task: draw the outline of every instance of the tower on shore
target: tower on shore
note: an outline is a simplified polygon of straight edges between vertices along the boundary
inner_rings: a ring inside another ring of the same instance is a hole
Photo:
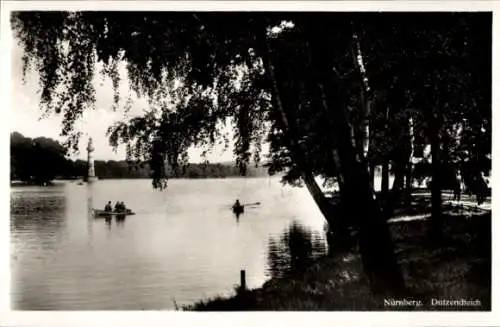
[[[88,168],[86,178],[85,177],[86,182],[91,183],[97,181],[98,178],[95,175],[94,161],[93,154],[92,154],[94,150],[92,138],[89,138],[87,149],[88,156],[87,157],[87,166]]]

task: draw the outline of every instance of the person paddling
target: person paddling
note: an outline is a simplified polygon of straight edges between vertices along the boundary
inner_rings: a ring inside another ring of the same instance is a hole
[[[238,198],[235,203],[232,208],[232,209],[235,214],[239,214],[243,212],[244,208],[240,203]]]

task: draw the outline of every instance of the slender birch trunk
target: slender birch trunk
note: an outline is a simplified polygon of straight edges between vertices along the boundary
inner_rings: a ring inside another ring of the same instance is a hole
[[[272,97],[275,108],[280,114],[282,122],[286,130],[285,130],[293,158],[299,167],[301,176],[307,188],[321,212],[330,226],[334,231],[338,229],[338,225],[334,215],[333,207],[319,187],[306,162],[304,151],[298,141],[298,132],[294,121],[291,119],[286,107],[283,103],[279,85],[275,73],[275,69],[271,57],[271,50],[266,37],[262,36],[260,41],[262,46],[262,58],[264,67],[270,78],[272,86]]]
[[[367,74],[364,64],[362,51],[358,36],[354,33],[353,36],[354,48],[352,52],[354,64],[359,69],[360,84],[361,120],[360,129],[359,127],[361,153],[362,157],[366,159],[368,154],[370,141],[370,119],[369,119],[371,111],[371,91]]]
[[[409,137],[409,141],[410,151],[408,163],[406,171],[405,182],[405,204],[408,205],[411,203],[412,186],[413,178],[413,166],[414,148],[414,144],[415,140],[414,136],[413,121],[412,117],[409,117],[408,121]]]

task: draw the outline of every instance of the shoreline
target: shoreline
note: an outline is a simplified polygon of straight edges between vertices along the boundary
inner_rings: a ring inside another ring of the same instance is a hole
[[[199,180],[214,179],[218,180],[227,179],[247,179],[270,178],[277,178],[282,176],[275,175],[277,176],[237,176],[215,177],[214,176],[208,177],[169,177],[168,180]],[[152,181],[151,177],[126,177],[122,178],[118,177],[112,178],[100,178],[99,176],[98,181],[114,181],[137,180],[145,180]],[[39,184],[30,182],[25,182],[17,180],[10,180],[10,186],[40,186]],[[83,178],[75,178],[69,179],[66,178],[62,179],[55,179],[48,183],[54,185],[58,182],[83,182]]]
[[[491,211],[480,213],[470,213],[474,216],[443,214],[445,221],[444,234],[446,235],[439,246],[426,241],[426,220],[408,220],[389,224],[400,266],[403,273],[408,291],[403,297],[390,297],[372,294],[368,281],[364,275],[360,256],[356,251],[325,256],[318,259],[310,266],[300,271],[290,272],[288,276],[271,278],[258,288],[240,292],[228,297],[215,297],[201,300],[190,305],[183,306],[182,310],[191,311],[331,311],[491,311]]]

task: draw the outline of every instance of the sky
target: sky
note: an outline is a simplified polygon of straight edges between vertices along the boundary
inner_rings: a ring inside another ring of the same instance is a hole
[[[29,72],[24,83],[22,79],[22,49],[17,43],[13,37],[11,54],[12,58],[11,72],[12,98],[10,128],[11,132],[16,131],[27,137],[33,138],[42,136],[52,138],[63,142],[64,138],[60,136],[61,128],[61,116],[55,114],[42,118],[42,112],[39,107],[38,82],[38,76],[36,72]],[[106,134],[108,127],[116,122],[141,113],[147,106],[144,100],[135,100],[127,117],[123,110],[119,109],[115,111],[111,109],[113,102],[113,93],[110,79],[102,79],[97,66],[94,82],[96,93],[95,111],[86,111],[83,117],[77,121],[76,126],[83,134],[79,145],[80,153],[70,157],[84,159],[86,156],[85,149],[89,137],[92,137],[95,149],[94,156],[96,160],[125,160],[125,147],[121,146],[115,151],[109,144]],[[231,147],[225,151],[222,146],[216,146],[207,154],[207,159],[211,162],[225,162],[234,160]],[[203,149],[189,148],[190,163],[205,161],[201,156]],[[122,96],[128,92],[128,83],[123,75],[123,82],[120,88]],[[121,70],[125,74],[124,66]]]

